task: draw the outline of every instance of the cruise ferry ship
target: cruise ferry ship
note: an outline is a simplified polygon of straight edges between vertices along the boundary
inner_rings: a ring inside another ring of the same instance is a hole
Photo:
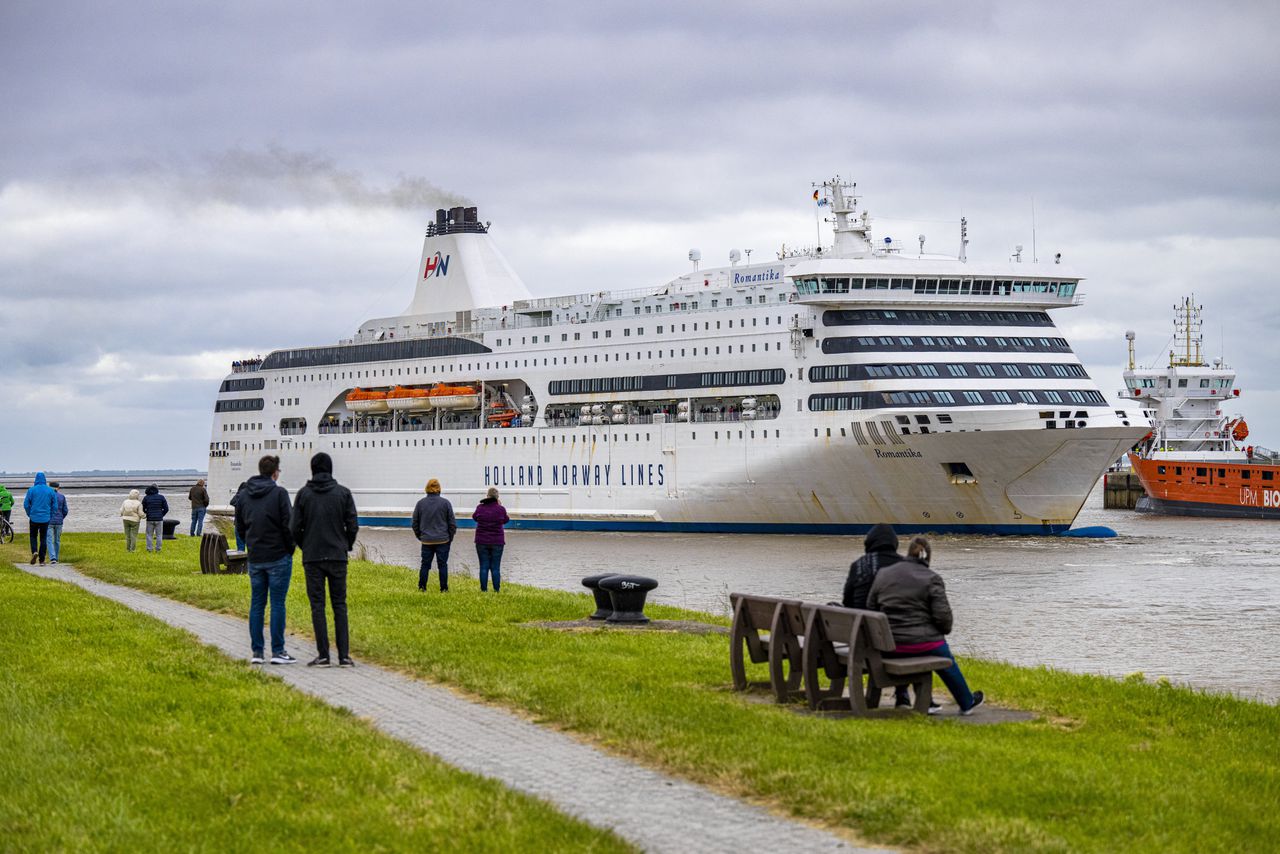
[[[1133,331],[1126,334],[1129,344],[1129,363],[1124,375],[1127,394],[1140,404],[1153,423],[1153,430],[1128,456],[1146,494],[1135,504],[1136,511],[1171,515],[1280,520],[1280,453],[1249,443],[1249,429],[1244,419],[1228,411],[1241,392],[1235,385],[1236,373],[1221,358],[1210,363],[1203,354],[1202,307],[1190,296],[1174,307],[1174,347],[1169,352],[1168,366],[1137,367]]]
[[[837,179],[814,185],[814,202],[832,227],[833,243],[753,261],[734,249],[726,266],[702,269],[697,250],[689,252],[692,270],[656,287],[534,298],[500,253],[474,207],[439,210],[426,231],[413,299],[402,314],[365,321],[352,338],[325,346],[280,350],[237,366],[220,384],[210,445],[209,486],[215,512],[230,513],[229,500],[266,452],[282,456],[282,484],[293,492],[305,482],[313,452],[330,453],[338,479],[353,490],[363,525],[405,526],[428,478],[438,478],[464,520],[489,486],[498,486],[516,527],[597,530],[855,534],[886,521],[902,532],[1053,534],[1069,528],[1101,473],[1150,430],[1109,403],[1058,330],[1050,313],[1081,304],[1080,279],[1059,262],[1035,264],[1016,255],[996,265],[968,262],[965,220],[958,222],[958,255],[940,257],[875,236],[853,184]]]

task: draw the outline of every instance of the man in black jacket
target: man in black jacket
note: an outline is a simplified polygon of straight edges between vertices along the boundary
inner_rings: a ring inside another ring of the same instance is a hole
[[[349,655],[346,589],[348,553],[354,545],[358,531],[357,511],[350,491],[332,477],[333,464],[329,454],[320,451],[311,458],[312,478],[298,492],[290,525],[291,535],[302,551],[307,593],[310,603],[318,656],[307,666],[330,667],[330,663],[325,606],[325,584],[327,579],[334,614],[334,626],[339,666],[346,667],[355,666]]]
[[[268,455],[259,460],[259,475],[250,479],[235,498],[235,526],[237,537],[245,541],[248,551],[248,570],[251,586],[251,600],[249,621],[250,637],[253,652],[251,663],[259,664],[264,662],[263,630],[265,609],[269,597],[271,608],[271,664],[291,664],[296,660],[284,649],[285,601],[291,579],[294,542],[289,528],[291,509],[287,491],[276,483],[279,476],[279,457]]]

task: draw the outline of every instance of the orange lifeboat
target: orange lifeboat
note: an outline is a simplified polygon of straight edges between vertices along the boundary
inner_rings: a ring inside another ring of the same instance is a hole
[[[432,403],[430,396],[430,392],[426,389],[395,386],[387,395],[387,402],[390,409],[394,411],[422,411],[432,408]]]
[[[376,414],[389,412],[389,407],[387,400],[387,392],[364,390],[357,387],[346,395],[345,401],[348,409],[353,412],[365,414]]]
[[[442,409],[477,409],[480,405],[480,395],[476,388],[468,385],[452,386],[440,383],[430,390],[429,395],[430,405]]]
[[[1239,442],[1243,442],[1249,435],[1247,424],[1243,419],[1238,419],[1232,426],[1231,431],[1231,435],[1234,441]]]
[[[486,420],[490,423],[503,427],[509,427],[514,419],[519,413],[515,410],[505,406],[499,402],[494,402]]]

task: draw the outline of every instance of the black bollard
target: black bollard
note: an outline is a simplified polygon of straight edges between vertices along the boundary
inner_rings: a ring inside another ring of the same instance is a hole
[[[650,622],[643,612],[647,592],[657,587],[659,583],[654,579],[631,575],[613,575],[598,581],[598,587],[607,591],[611,599],[612,614],[607,617],[608,623],[631,623],[638,624]]]
[[[599,574],[583,578],[581,584],[592,592],[596,605],[596,611],[588,617],[593,620],[606,620],[613,614],[612,600],[608,591],[600,589],[599,585],[604,579],[611,578],[613,574]]]

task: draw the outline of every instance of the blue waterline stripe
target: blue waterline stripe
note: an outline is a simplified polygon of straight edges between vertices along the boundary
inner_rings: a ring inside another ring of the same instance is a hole
[[[530,530],[650,532],[773,534],[865,535],[873,524],[797,523],[741,523],[568,520],[538,519],[534,520],[512,520],[507,527]],[[900,534],[930,533],[945,534],[1030,535],[1056,535],[1068,530],[1068,524],[987,525],[963,524],[931,525],[895,524],[893,529]],[[411,520],[407,517],[361,516],[359,525],[374,527],[411,527]],[[472,520],[457,519],[458,527],[469,528],[476,526]]]

